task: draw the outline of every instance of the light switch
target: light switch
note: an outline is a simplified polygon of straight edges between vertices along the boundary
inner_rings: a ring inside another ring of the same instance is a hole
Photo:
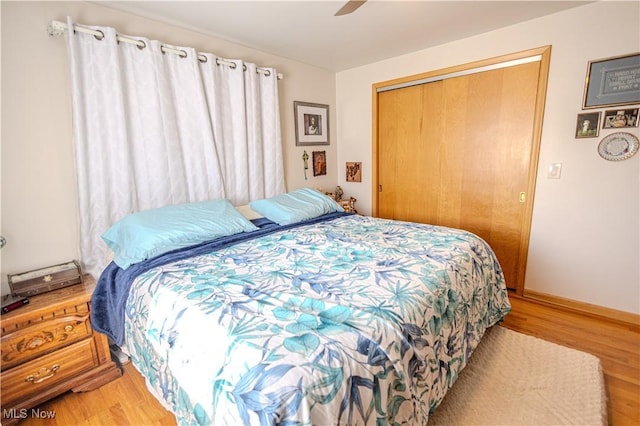
[[[547,178],[550,179],[560,179],[562,166],[562,163],[552,163],[548,166],[547,173]]]

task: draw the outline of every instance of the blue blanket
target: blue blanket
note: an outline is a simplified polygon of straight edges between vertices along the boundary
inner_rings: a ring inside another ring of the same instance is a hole
[[[131,285],[137,276],[153,268],[177,261],[207,253],[224,248],[228,246],[283,230],[332,219],[352,213],[337,212],[324,215],[311,220],[284,226],[280,226],[265,218],[256,219],[251,221],[260,228],[254,232],[237,234],[216,239],[197,245],[172,251],[157,257],[132,265],[125,270],[121,269],[113,261],[106,267],[99,278],[92,297],[91,321],[94,329],[108,336],[118,345],[122,345],[124,338],[124,326],[125,306]]]

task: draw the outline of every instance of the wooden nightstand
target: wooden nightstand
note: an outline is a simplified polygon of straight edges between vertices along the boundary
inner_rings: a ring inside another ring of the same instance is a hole
[[[68,390],[79,392],[93,390],[121,376],[122,372],[111,359],[107,337],[92,330],[90,319],[90,299],[95,286],[94,280],[89,276],[84,276],[86,282],[39,295],[30,297],[29,304],[1,316],[1,394],[2,424],[8,424],[30,415],[28,410]]]

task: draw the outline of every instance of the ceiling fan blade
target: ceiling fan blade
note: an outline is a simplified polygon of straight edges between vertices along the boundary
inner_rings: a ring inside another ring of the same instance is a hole
[[[340,16],[352,13],[353,12],[365,3],[368,0],[348,0],[346,4],[342,6],[342,8],[336,12],[334,16]]]

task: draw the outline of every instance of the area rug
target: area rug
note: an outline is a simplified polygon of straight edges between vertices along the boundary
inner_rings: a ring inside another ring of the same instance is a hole
[[[493,326],[486,334],[454,385],[429,421],[429,425],[607,425],[606,394],[600,360],[592,355],[509,330],[500,326]]]

